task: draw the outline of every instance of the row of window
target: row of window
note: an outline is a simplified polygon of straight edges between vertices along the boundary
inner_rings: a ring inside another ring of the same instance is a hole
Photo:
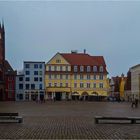
[[[34,64],[34,68],[38,68],[42,69],[43,65],[42,67],[42,64]],[[30,68],[31,65],[29,64],[25,64],[25,68]]]
[[[92,66],[94,67],[90,66],[86,66],[86,72],[93,72],[91,71],[96,72],[98,71],[97,66]],[[103,66],[100,66],[99,68],[99,72],[103,72],[104,71]],[[74,68],[74,72],[78,72],[78,66],[75,65]],[[84,72],[84,66],[80,66],[80,72]]]
[[[55,75],[51,74],[49,75],[49,79],[69,79],[71,77],[67,74],[65,75],[59,74],[61,75],[53,74]]]
[[[34,77],[34,81],[37,82],[38,81],[42,82],[42,77]],[[25,80],[26,81],[30,81],[30,77],[26,77]]]
[[[99,87],[100,88],[104,88],[104,84],[102,83],[96,84],[98,83],[92,83],[94,84],[88,83],[80,83],[79,85],[76,83],[74,83],[74,88],[79,88],[77,87],[82,88],[95,88]],[[63,83],[59,83],[61,84],[56,83],[52,84],[53,83],[48,83],[48,86],[51,87],[68,87],[68,83],[64,83],[66,84]]]
[[[69,71],[68,66],[63,67],[65,66],[49,66],[49,71]],[[80,66],[80,72],[84,72],[85,67],[86,68],[86,72],[93,72],[91,71],[96,72],[98,71],[97,66]],[[74,72],[78,72],[78,67],[76,64],[74,67]],[[103,66],[100,66],[99,68],[99,72],[103,72],[104,70]],[[64,70],[64,68],[65,68],[65,69]]]
[[[88,75],[90,74],[83,76],[85,75],[79,75],[75,74],[74,77],[75,80],[80,79],[81,80],[86,79],[90,80],[91,79],[97,80],[95,79],[99,78],[99,80],[103,80],[104,78],[105,77],[101,74],[100,73],[99,77],[96,75],[92,75],[94,76]],[[49,79],[70,79],[70,76],[68,74],[64,75],[60,74],[61,75],[53,74],[55,75],[51,74],[49,75]]]
[[[42,75],[42,71],[34,71],[34,75]],[[26,76],[27,75],[30,75],[30,71],[25,71]]]
[[[42,77],[34,77],[34,81],[38,81],[42,82]],[[30,81],[30,77],[26,77],[25,80],[26,81]],[[19,81],[23,81],[23,77],[19,77]]]
[[[31,89],[32,90],[36,89],[35,86],[35,84],[25,84],[25,89],[27,90]],[[19,89],[22,90],[23,88],[23,84],[19,84]],[[42,84],[39,84],[39,89],[42,90]]]
[[[70,71],[70,70],[68,66],[49,66],[49,71]]]

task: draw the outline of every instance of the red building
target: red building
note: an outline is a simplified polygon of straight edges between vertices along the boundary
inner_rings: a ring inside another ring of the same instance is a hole
[[[0,101],[16,100],[15,99],[15,83],[16,71],[14,71],[7,60],[5,60],[5,33],[4,24],[3,22],[1,26],[1,22],[0,24]]]
[[[4,100],[7,101],[14,101],[15,99],[15,83],[16,75],[16,71],[13,70],[8,61],[5,61],[5,95]]]

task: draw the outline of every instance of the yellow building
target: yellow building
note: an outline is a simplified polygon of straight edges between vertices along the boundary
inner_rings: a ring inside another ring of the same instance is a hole
[[[78,99],[85,100],[94,100],[101,99],[107,96],[107,90],[108,92],[107,85],[107,74],[106,65],[103,56],[90,56],[89,54],[83,53],[71,52],[73,53],[57,53],[46,65],[46,76],[45,74],[46,91],[47,99],[51,99],[62,100],[73,99],[80,100]]]

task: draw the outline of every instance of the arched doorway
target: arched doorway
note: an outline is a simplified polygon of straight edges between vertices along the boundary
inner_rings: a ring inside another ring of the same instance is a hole
[[[89,96],[87,92],[83,92],[80,98],[80,100],[87,101],[85,100],[90,100],[88,98]]]
[[[98,101],[99,99],[98,93],[96,92],[92,92],[89,98],[90,101]]]
[[[72,95],[72,100],[79,100],[79,93],[77,92],[73,92]]]

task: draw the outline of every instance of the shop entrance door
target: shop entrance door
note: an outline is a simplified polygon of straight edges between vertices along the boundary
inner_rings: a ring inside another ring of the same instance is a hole
[[[56,92],[55,95],[55,97],[57,101],[61,101],[62,97],[62,93],[60,92]]]

